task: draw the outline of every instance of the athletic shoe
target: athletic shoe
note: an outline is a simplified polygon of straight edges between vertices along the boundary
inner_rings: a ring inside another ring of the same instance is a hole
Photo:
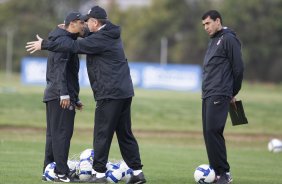
[[[230,173],[228,172],[229,173],[224,173],[220,175],[219,179],[217,180],[216,184],[230,184],[233,180]]]
[[[216,175],[215,180],[211,183],[217,183],[218,179],[219,181],[220,176],[218,175]]]
[[[128,182],[126,183],[129,184],[141,184],[146,183],[146,180],[142,171],[140,174],[136,175],[136,176],[132,174]]]
[[[55,179],[54,177],[54,182],[60,182],[75,183],[80,183],[80,180],[79,180],[75,178],[70,178],[69,176],[65,175],[58,175],[57,173]]]
[[[74,171],[70,171],[68,174],[68,177],[72,180],[79,180],[79,176],[76,174],[76,170],[72,170]]]
[[[42,181],[46,182],[44,181],[47,181],[47,179],[45,175],[42,175],[42,179],[41,177]]]
[[[86,182],[89,183],[95,183],[106,184],[108,182],[106,178],[106,176],[105,176],[101,178],[97,178],[96,175],[96,174],[92,175],[91,178]]]

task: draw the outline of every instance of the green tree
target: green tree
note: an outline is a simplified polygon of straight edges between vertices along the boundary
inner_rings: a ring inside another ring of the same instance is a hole
[[[19,71],[20,67],[20,62],[22,57],[28,55],[25,49],[26,42],[35,39],[35,35],[39,34],[45,38],[47,37],[49,32],[54,29],[57,24],[63,22],[65,16],[69,11],[78,10],[79,5],[77,1],[73,0],[69,1],[59,0],[10,0],[0,5],[0,18],[1,26],[0,31],[1,35],[0,44],[0,55],[4,57],[0,62],[0,68],[2,71],[5,67],[6,46],[7,40],[7,32],[12,32],[14,36],[13,45],[13,71]],[[46,56],[46,52],[39,52],[34,54],[34,56]]]
[[[216,9],[220,11],[223,17],[224,24],[237,32],[243,46],[243,56],[246,68],[245,79],[261,81],[266,81],[281,82],[282,74],[280,71],[282,64],[281,60],[282,56],[281,47],[282,43],[281,39],[282,27],[282,22],[278,20],[282,13],[282,0],[247,0],[227,1],[221,0],[217,1],[209,0],[204,1],[190,0],[179,0],[175,1],[163,0],[153,0],[152,6],[140,8],[133,8],[123,12],[119,12],[114,16],[116,21],[122,25],[125,49],[130,60],[145,61],[154,61],[158,62],[160,57],[160,40],[163,36],[168,38],[168,63],[191,63],[202,64],[203,59],[209,38],[203,29],[201,22],[201,17],[204,12],[211,9]]]
[[[282,74],[280,70],[282,67],[282,40],[281,36],[282,30],[282,21],[278,21],[282,14],[282,0],[238,0],[234,1],[214,0],[207,0],[203,1],[195,0],[152,0],[151,6],[139,7],[133,7],[122,11],[118,6],[117,0],[113,0],[109,7],[107,7],[109,17],[113,23],[118,24],[122,26],[122,35],[126,54],[130,61],[138,61],[159,62],[160,58],[160,39],[165,36],[168,40],[168,63],[181,63],[202,64],[203,59],[209,38],[203,29],[201,22],[201,17],[204,12],[211,9],[216,9],[221,12],[223,19],[223,24],[234,30],[238,35],[241,40],[243,47],[243,56],[246,68],[245,79],[257,81],[264,81],[281,82]],[[7,32],[14,32],[13,71],[19,71],[21,58],[28,55],[24,48],[27,41],[34,40],[34,36],[38,33],[46,39],[48,34],[58,23],[62,22],[67,13],[74,10],[78,11],[80,6],[84,5],[89,0],[20,0],[10,0],[0,4],[0,19],[1,23],[0,34],[0,54],[4,57],[0,62],[0,71],[5,67]],[[46,56],[48,52],[38,52],[33,56]]]
[[[282,32],[282,23],[279,19],[282,15],[282,0],[238,0],[236,1],[225,1],[224,7],[222,11],[226,25],[231,27],[238,33],[243,45],[243,51],[246,68],[245,76],[250,80],[259,81],[266,81],[281,82],[282,76],[281,70],[282,66],[282,40],[281,36]]]
[[[122,25],[124,42],[127,54],[129,60],[140,61],[149,61],[159,62],[160,58],[160,46],[161,38],[164,37],[168,39],[168,63],[202,63],[203,54],[207,43],[206,37],[203,36],[204,32],[201,25],[201,15],[208,8],[205,8],[212,5],[210,1],[196,1],[179,0],[175,1],[165,0],[152,0],[152,6],[140,8],[132,8],[124,12],[120,12],[112,16],[114,17],[118,24]]]

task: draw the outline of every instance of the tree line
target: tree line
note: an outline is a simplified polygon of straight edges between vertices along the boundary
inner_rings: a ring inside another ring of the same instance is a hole
[[[245,65],[245,79],[252,81],[270,82],[281,83],[282,77],[281,71],[282,65],[282,22],[279,17],[282,17],[282,0],[238,0],[234,1],[220,0],[152,0],[151,6],[138,7],[134,7],[127,9],[120,9],[117,2],[113,0],[109,7],[107,7],[109,18],[112,22],[121,26],[125,50],[129,61],[160,62],[161,38],[167,38],[167,59],[168,63],[186,64],[198,64],[202,65],[203,59],[209,38],[203,29],[201,18],[203,13],[211,9],[216,9],[222,14],[223,20],[223,25],[233,29],[239,37],[242,44],[243,57]],[[62,0],[10,0],[0,4],[0,21],[2,25],[0,29],[1,38],[0,43],[0,53],[3,57],[0,61],[0,69],[5,70],[7,43],[7,35],[12,31],[14,32],[13,43],[13,71],[19,71],[21,58],[28,55],[24,48],[27,41],[35,39],[34,35],[38,33],[46,39],[49,33],[57,24],[62,22],[65,15],[70,11],[77,10],[88,1],[84,0],[78,1],[72,0],[68,1]],[[46,56],[48,52],[39,52],[34,56]]]

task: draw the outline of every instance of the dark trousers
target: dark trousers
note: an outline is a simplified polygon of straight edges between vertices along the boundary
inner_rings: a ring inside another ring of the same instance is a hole
[[[94,157],[93,167],[95,171],[100,172],[106,172],[106,164],[108,160],[109,152],[114,132],[116,132],[117,137],[122,157],[129,167],[133,169],[133,170],[137,170],[142,168],[140,157],[138,144],[132,132],[131,127],[131,104],[132,98],[125,99],[110,99],[98,100],[96,104],[95,116],[94,135],[94,139],[93,144],[95,156]]]
[[[229,172],[230,167],[227,161],[227,157],[225,141],[223,134],[226,122],[229,109],[230,98],[225,96],[212,96],[202,100],[202,114],[203,132],[207,153],[210,165],[213,167],[217,175],[219,175],[225,172]]]
[[[73,132],[75,113],[74,105],[67,109],[61,108],[59,100],[54,100],[46,103],[46,113],[47,121],[46,138],[45,153],[45,157],[43,171],[47,165],[52,162],[56,162],[55,173],[60,174],[65,174],[69,173],[69,169],[67,163],[70,145],[70,142]]]

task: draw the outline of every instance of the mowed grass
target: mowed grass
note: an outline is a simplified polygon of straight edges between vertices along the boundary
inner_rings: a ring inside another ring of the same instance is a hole
[[[132,105],[132,112],[133,128],[140,130],[157,130],[161,131],[165,130],[174,131],[201,131],[201,96],[200,92],[191,93],[187,92],[148,90],[136,89]],[[229,118],[227,123],[226,132],[244,133],[248,133],[270,135],[281,135],[282,123],[281,117],[282,97],[282,86],[250,84],[244,83],[242,89],[237,98],[243,100],[246,113],[249,121],[249,125],[245,126],[232,127]],[[5,81],[5,76],[0,73],[0,100],[1,104],[0,111],[0,126],[40,127],[45,128],[45,105],[42,101],[44,86],[39,87],[31,86],[24,86],[20,84],[18,75],[13,75],[11,79]],[[85,105],[83,112],[77,112],[76,119],[76,126],[82,128],[93,128],[95,102],[90,88],[81,88],[80,98]]]
[[[133,129],[138,140],[146,177],[151,184],[173,184],[194,183],[193,176],[194,169],[199,165],[208,162],[201,132],[201,98],[200,93],[190,93],[170,91],[147,90],[135,89],[136,94],[133,100],[132,111]],[[41,183],[42,165],[44,153],[45,135],[45,106],[42,102],[42,94],[45,87],[25,86],[21,85],[17,75],[13,75],[11,79],[7,79],[4,75],[0,73],[0,184],[13,183],[33,184]],[[249,125],[233,127],[228,119],[225,133],[228,150],[228,157],[235,184],[281,184],[282,153],[274,154],[267,151],[267,143],[272,137],[282,138],[281,132],[282,128],[281,112],[282,100],[282,86],[250,84],[245,83],[238,98],[243,100],[247,116],[249,121]],[[92,137],[95,103],[90,88],[81,88],[81,98],[85,106],[82,112],[77,111],[74,134],[71,146],[70,155],[78,154],[85,149],[92,147]],[[114,138],[110,154],[110,159],[121,159],[116,139]]]
[[[172,138],[149,136],[143,136],[137,133],[136,136],[139,142],[140,150],[144,167],[143,169],[149,183],[154,184],[191,184],[195,183],[193,179],[193,173],[195,168],[202,163],[207,163],[205,149],[201,138],[188,136]],[[44,183],[40,181],[44,153],[44,130],[38,130],[22,129],[22,131],[14,130],[6,130],[2,129],[0,132],[0,184],[31,184]],[[278,184],[282,182],[280,181],[282,162],[281,164],[282,155],[268,152],[266,148],[265,142],[253,141],[242,141],[240,146],[232,141],[227,141],[229,161],[232,167],[232,172],[235,184]],[[86,148],[91,148],[92,140],[91,131],[84,132],[75,130],[74,136],[72,140],[70,155],[78,154]],[[116,139],[114,138],[109,159],[117,160],[121,159]]]

